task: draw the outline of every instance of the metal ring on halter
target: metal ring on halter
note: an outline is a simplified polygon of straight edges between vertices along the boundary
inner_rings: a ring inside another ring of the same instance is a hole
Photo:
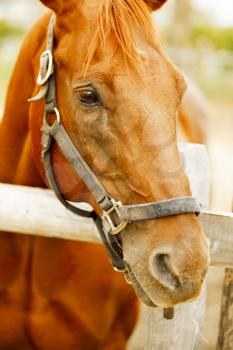
[[[58,109],[55,106],[53,110],[53,111],[45,113],[44,115],[44,119],[45,123],[49,126],[51,126],[47,118],[49,114],[54,113],[56,117],[56,121],[60,126],[61,122],[60,113]]]
[[[37,80],[37,84],[40,86],[44,85],[48,80],[53,71],[53,56],[51,51],[49,50],[45,50],[41,55],[41,66],[39,74]],[[46,73],[44,77],[42,79],[41,72],[44,67],[42,66],[46,63],[43,62],[43,59],[46,57],[48,57],[48,62],[46,62],[47,67],[46,68]]]
[[[127,271],[126,267],[120,268],[115,267],[117,266],[113,266],[114,271],[117,272],[121,272],[119,273],[126,272]]]
[[[57,122],[59,125],[61,121],[60,114],[59,110],[55,107],[54,106],[54,110],[56,117]]]

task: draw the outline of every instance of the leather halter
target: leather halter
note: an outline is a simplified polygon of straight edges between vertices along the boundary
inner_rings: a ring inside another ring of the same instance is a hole
[[[113,265],[114,269],[121,271],[126,271],[120,239],[120,234],[125,228],[129,224],[136,221],[148,220],[181,214],[187,214],[191,213],[200,214],[200,207],[195,198],[191,197],[182,197],[144,204],[132,205],[124,205],[112,198],[106,191],[79,152],[64,128],[62,124],[58,107],[56,101],[56,88],[53,55],[54,27],[55,23],[55,15],[52,15],[48,28],[46,50],[42,54],[40,60],[40,70],[37,83],[41,88],[38,94],[29,100],[31,102],[44,99],[45,105],[44,118],[42,130],[42,158],[46,175],[49,185],[54,192],[61,203],[69,210],[78,215],[92,218],[95,222],[99,232]],[[68,162],[73,166],[79,177],[85,184],[92,194],[103,213],[101,218],[93,211],[86,211],[78,208],[73,204],[67,201],[61,193],[54,176],[51,160],[51,146],[53,141],[55,141]],[[52,125],[49,124],[47,118],[49,114],[55,114],[56,118]]]

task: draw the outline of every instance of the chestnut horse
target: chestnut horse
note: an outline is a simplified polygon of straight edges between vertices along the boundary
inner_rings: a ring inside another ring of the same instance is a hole
[[[191,195],[189,183],[183,170],[177,147],[176,128],[176,114],[185,90],[184,80],[180,73],[164,54],[152,26],[151,11],[159,8],[166,0],[40,0],[56,14],[54,53],[54,60],[56,76],[57,101],[63,125],[73,142],[108,193],[125,204],[144,203]],[[132,287],[126,284],[123,275],[113,271],[103,246],[38,237],[21,236],[1,232],[0,240],[0,349],[36,349],[83,350],[92,349],[111,350],[124,349],[135,324],[137,311],[137,300]],[[124,259],[135,275],[134,287],[138,292],[138,284],[152,303],[162,307],[170,307],[198,296],[209,262],[208,244],[196,215],[191,213],[128,224],[121,236]],[[25,40],[10,82],[3,119],[0,128],[0,181],[15,184],[46,187],[46,181],[41,156],[41,130],[44,108],[44,101],[28,104],[27,99],[38,92],[36,81],[41,53],[44,49],[49,22],[52,12],[50,11],[38,21]],[[53,170],[60,190],[66,199],[78,202],[84,201],[92,205],[96,212],[101,212],[89,191],[54,142],[52,149]]]

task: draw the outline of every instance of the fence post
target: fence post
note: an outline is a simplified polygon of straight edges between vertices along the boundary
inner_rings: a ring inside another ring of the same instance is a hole
[[[221,308],[221,315],[219,331],[218,339],[217,350],[228,350],[233,349],[233,269],[227,268],[225,271],[224,283],[222,299]]]

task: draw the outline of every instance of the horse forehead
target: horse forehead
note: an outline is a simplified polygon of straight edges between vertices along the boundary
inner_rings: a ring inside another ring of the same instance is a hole
[[[153,47],[149,45],[145,42],[139,42],[141,43],[134,48],[138,56],[138,70],[131,70],[132,74],[129,74],[129,68],[123,57],[120,53],[114,56],[110,61],[110,72],[115,74],[118,77],[122,77],[127,82],[126,76],[132,77],[128,80],[136,80],[140,81],[144,83],[163,83],[165,80],[169,88],[169,79],[171,83],[173,83],[182,78],[180,73],[170,61],[159,47]]]
[[[100,55],[97,55],[97,61],[92,63],[88,69],[87,75],[93,81],[97,80],[110,85],[119,95],[129,93],[128,89],[130,88],[130,96],[132,96],[140,91],[144,94],[150,89],[166,90],[175,97],[178,84],[176,83],[182,78],[180,74],[174,67],[159,48],[151,46],[141,40],[135,48],[139,60],[138,71],[129,67],[120,51],[116,51],[113,43],[110,41]],[[80,71],[83,65],[83,55],[79,53],[84,51],[82,49],[82,44],[86,44],[84,41],[76,40],[75,36],[69,33],[60,44],[56,54],[57,63],[64,63],[67,70],[75,76],[80,74]]]
[[[165,62],[161,62],[148,59],[148,62],[142,62],[141,66],[138,67],[138,72],[134,69],[130,70],[128,66],[123,64],[122,65],[118,64],[112,66],[110,70],[110,74],[106,74],[109,76],[109,80],[113,79],[112,80],[116,92],[118,91],[120,95],[130,93],[132,96],[135,92],[137,94],[140,90],[142,95],[146,95],[149,91],[154,90],[155,94],[161,92],[162,95],[166,91],[175,95],[177,94],[177,81],[180,77],[178,73],[174,71],[172,66],[171,66]]]

